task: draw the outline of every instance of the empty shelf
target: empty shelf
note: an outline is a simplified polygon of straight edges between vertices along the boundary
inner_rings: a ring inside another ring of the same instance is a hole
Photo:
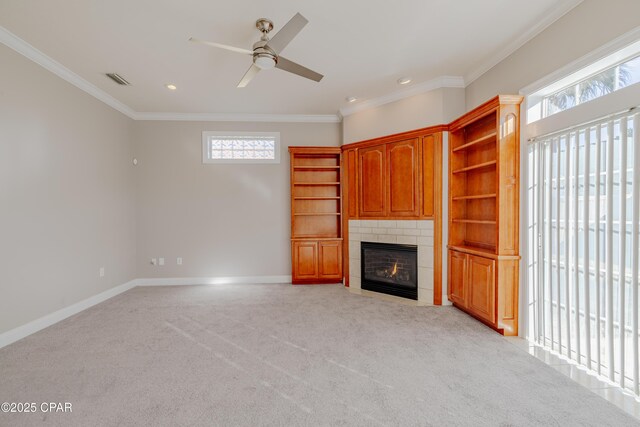
[[[498,223],[494,220],[482,220],[462,219],[453,219],[452,222],[457,223],[481,224],[495,224]]]
[[[340,169],[340,166],[294,166],[294,170],[307,171],[336,171]]]
[[[339,196],[333,197],[312,197],[308,196],[310,197],[294,197],[294,200],[339,200],[340,198]]]
[[[482,144],[483,143],[488,142],[496,138],[497,134],[498,133],[494,132],[492,133],[484,136],[469,142],[465,144],[458,147],[453,148],[453,152],[464,150],[478,144]]]
[[[489,194],[473,195],[461,196],[453,197],[453,200],[470,200],[487,199],[496,198],[497,196],[495,193],[493,194]]]
[[[294,182],[294,185],[301,186],[323,186],[336,185],[340,185],[340,182]]]
[[[452,173],[454,174],[466,172],[470,171],[489,167],[493,166],[497,164],[497,160],[492,160],[494,161],[491,161],[463,168],[455,170]]]
[[[341,215],[340,213],[332,212],[319,212],[317,213],[294,213],[294,216],[337,216]]]

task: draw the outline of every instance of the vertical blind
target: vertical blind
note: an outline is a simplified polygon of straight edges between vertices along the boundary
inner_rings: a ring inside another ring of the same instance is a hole
[[[528,281],[529,339],[580,364],[639,396],[639,300],[640,154],[640,113],[632,110],[564,131],[532,139],[528,147]]]

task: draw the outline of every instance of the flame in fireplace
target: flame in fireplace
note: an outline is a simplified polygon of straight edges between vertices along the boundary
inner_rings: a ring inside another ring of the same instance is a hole
[[[395,276],[397,272],[397,261],[396,261],[392,270],[390,276],[391,277]]]

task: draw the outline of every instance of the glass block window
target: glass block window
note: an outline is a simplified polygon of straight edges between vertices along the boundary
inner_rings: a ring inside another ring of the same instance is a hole
[[[205,131],[202,136],[203,154],[203,163],[280,163],[280,153],[279,146],[280,134],[268,132],[215,132]]]

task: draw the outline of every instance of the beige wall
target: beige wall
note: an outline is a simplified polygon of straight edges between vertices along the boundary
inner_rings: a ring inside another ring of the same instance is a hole
[[[138,198],[138,241],[137,273],[140,278],[169,277],[212,277],[290,275],[290,202],[288,145],[340,146],[340,124],[272,123],[137,122],[135,128],[135,152],[140,164],[136,167]],[[201,133],[206,130],[281,132],[281,164],[202,164]],[[149,259],[165,257],[165,266],[152,266]],[[183,257],[183,266],[176,265],[176,257]]]
[[[605,2],[600,0],[585,0],[581,4],[550,26],[544,31],[468,86],[466,90],[466,106],[468,111],[499,93],[518,93],[520,89],[537,81],[561,67],[570,63],[623,34],[640,25],[640,0],[610,0]]]
[[[135,278],[135,202],[131,139],[133,121],[8,48],[0,44],[0,333],[4,332]],[[105,267],[105,278],[99,278],[99,267]]]
[[[440,124],[447,123],[462,114],[465,107],[465,89],[445,88],[427,92],[359,112],[346,116],[343,121],[343,140],[345,144]]]

